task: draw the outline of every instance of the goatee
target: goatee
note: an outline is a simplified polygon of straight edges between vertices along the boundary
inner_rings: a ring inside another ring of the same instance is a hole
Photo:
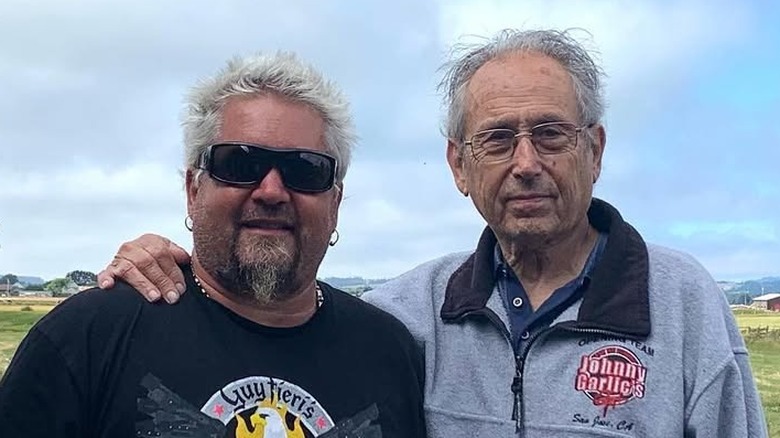
[[[296,258],[289,250],[282,239],[269,238],[255,241],[251,243],[245,242],[240,249],[234,247],[232,253],[233,259],[231,264],[232,268],[219,272],[220,277],[234,285],[233,292],[239,295],[250,297],[257,303],[262,305],[286,299],[293,290],[292,285],[295,269]]]

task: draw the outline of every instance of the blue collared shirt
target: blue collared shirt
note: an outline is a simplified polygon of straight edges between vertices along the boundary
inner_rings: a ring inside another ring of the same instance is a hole
[[[558,289],[535,311],[531,308],[530,301],[524,288],[511,267],[506,264],[498,244],[495,247],[496,282],[509,317],[512,344],[516,352],[519,352],[521,343],[529,338],[533,331],[545,327],[572,302],[580,298],[587,284],[590,280],[590,274],[602,254],[608,238],[608,233],[599,233],[597,240],[581,272],[577,277]]]

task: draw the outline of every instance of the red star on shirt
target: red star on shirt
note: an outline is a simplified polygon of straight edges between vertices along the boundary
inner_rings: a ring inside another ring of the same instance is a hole
[[[327,422],[323,416],[320,416],[316,421],[316,425],[318,429],[323,429],[327,426]]]
[[[224,408],[223,405],[219,404],[216,404],[214,408],[214,413],[219,417],[221,417],[222,416],[224,412]]]

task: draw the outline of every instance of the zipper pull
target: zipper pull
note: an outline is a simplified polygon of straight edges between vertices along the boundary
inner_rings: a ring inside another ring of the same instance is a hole
[[[514,377],[511,387],[512,391],[514,394],[514,401],[512,415],[512,420],[514,420],[516,425],[516,430],[520,431],[522,422],[520,412],[522,400],[521,399],[521,394],[522,390],[521,385],[521,379],[519,375]]]
[[[515,376],[512,382],[511,389],[514,395],[514,404],[512,416],[512,420],[518,420],[519,402],[520,380],[519,376]]]
[[[515,422],[517,431],[521,430],[522,422],[521,408],[522,398],[522,368],[523,362],[519,355],[516,359],[516,374],[512,381],[511,388],[514,395],[514,403],[513,407],[512,418]]]

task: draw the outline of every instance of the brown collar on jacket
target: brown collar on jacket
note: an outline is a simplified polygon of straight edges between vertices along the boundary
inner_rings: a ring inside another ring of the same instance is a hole
[[[647,337],[650,333],[649,293],[648,288],[649,266],[647,247],[639,233],[623,219],[616,209],[604,201],[594,198],[588,211],[589,222],[599,231],[608,233],[609,237],[600,260],[594,268],[574,326],[607,330],[639,338]],[[486,312],[486,304],[494,289],[494,251],[496,239],[490,228],[486,228],[482,234],[476,250],[450,277],[440,315],[444,322],[459,323],[469,316]]]

